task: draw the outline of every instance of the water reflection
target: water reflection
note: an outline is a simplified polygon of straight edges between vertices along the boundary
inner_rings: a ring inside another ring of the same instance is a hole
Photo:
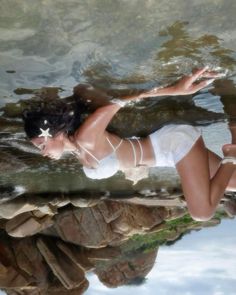
[[[37,198],[34,211],[33,204],[28,203],[27,208],[25,200],[21,201],[22,210],[16,209],[16,202],[1,204],[1,215],[8,219],[1,219],[1,265],[0,286],[9,294],[66,294],[81,294],[90,287],[86,277],[92,271],[104,285],[110,288],[127,285],[138,285],[144,282],[145,278],[152,269],[154,265],[159,246],[165,244],[173,244],[185,234],[192,230],[215,225],[220,222],[219,216],[227,216],[222,206],[217,216],[209,222],[194,222],[186,213],[186,208],[173,206],[173,201],[164,199],[166,207],[156,206],[161,199],[152,200],[152,206],[147,206],[145,199],[136,200],[144,205],[136,204],[134,199],[120,201],[110,200],[106,201],[94,200],[87,201],[80,198],[66,199],[62,197],[59,199],[54,197],[49,204],[47,199],[41,201]],[[20,213],[27,210],[28,212]]]
[[[217,66],[224,71],[226,69],[234,71],[235,61],[233,55],[234,51],[223,47],[221,44],[221,40],[217,36],[208,34],[202,35],[198,38],[194,38],[191,34],[187,29],[188,23],[179,21],[159,32],[160,36],[168,36],[168,41],[164,42],[161,46],[161,50],[157,54],[156,60],[165,62],[168,66],[167,67],[170,74],[179,70],[179,66],[180,60],[184,65],[189,66],[189,61],[195,61],[196,65],[202,64],[209,64],[210,67],[216,68]],[[184,70],[188,71],[188,67]]]

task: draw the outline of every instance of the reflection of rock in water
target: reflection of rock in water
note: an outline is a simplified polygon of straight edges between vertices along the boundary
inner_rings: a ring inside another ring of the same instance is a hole
[[[87,200],[62,196],[58,198],[50,196],[46,199],[34,197],[34,199],[23,196],[14,201],[1,204],[0,215],[5,217],[1,219],[0,268],[0,285],[9,295],[22,294],[66,294],[70,295],[83,293],[88,287],[88,282],[86,278],[86,272],[93,270],[103,284],[109,287],[116,287],[128,284],[139,284],[145,281],[145,277],[153,267],[159,245],[169,241],[174,241],[191,229],[196,229],[217,224],[220,220],[216,219],[206,223],[195,222],[186,214],[187,210],[177,196],[167,197],[165,201],[166,207],[155,206],[160,200],[154,199],[146,205],[146,199],[135,198],[130,200]],[[161,204],[165,205],[162,197]],[[21,237],[16,239],[10,236]],[[18,201],[22,198],[22,202]],[[138,202],[142,204],[133,203]]]

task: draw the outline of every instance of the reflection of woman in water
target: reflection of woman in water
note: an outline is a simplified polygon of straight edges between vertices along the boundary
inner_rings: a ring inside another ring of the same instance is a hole
[[[100,107],[81,123],[81,108],[77,107],[74,111],[70,112],[51,113],[45,109],[24,113],[25,130],[32,143],[41,151],[42,155],[58,160],[66,151],[75,155],[83,166],[83,170],[88,177],[95,179],[108,178],[120,170],[132,167],[143,166],[153,167],[162,166],[175,166],[180,176],[183,190],[187,203],[189,211],[193,218],[200,220],[209,219],[213,214],[225,190],[236,187],[236,179],[234,175],[236,160],[236,145],[229,144],[223,146],[224,159],[223,160],[205,147],[200,131],[195,127],[188,125],[167,125],[145,138],[135,139],[121,138],[114,134],[108,132],[106,128],[115,114],[124,106],[126,102],[144,98],[168,95],[185,95],[195,93],[212,82],[217,75],[204,69],[197,70],[194,74],[185,77],[172,86],[161,88],[156,88],[138,95],[125,96],[122,100],[112,98],[107,105]],[[101,96],[100,92],[88,87],[78,86],[76,90],[81,97],[87,100],[91,100],[97,96]],[[109,99],[108,95],[103,94],[103,98]],[[201,82],[195,83],[200,78]]]

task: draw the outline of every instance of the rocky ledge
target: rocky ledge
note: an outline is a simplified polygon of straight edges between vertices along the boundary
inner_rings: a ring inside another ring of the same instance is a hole
[[[187,232],[218,224],[223,217],[233,217],[236,212],[236,202],[233,195],[226,195],[219,207],[216,216],[208,222],[194,222],[188,214],[185,202],[180,193],[167,196],[157,192],[148,197],[142,197],[137,194],[130,198],[115,198],[103,199],[94,197],[89,199],[84,196],[67,195],[31,196],[23,194],[14,199],[2,202],[0,210],[1,239],[0,248],[0,287],[9,295],[23,294],[82,294],[89,288],[89,283],[86,277],[87,273],[93,271],[104,285],[111,288],[129,284],[141,284],[154,265],[159,246],[167,242],[172,243]]]

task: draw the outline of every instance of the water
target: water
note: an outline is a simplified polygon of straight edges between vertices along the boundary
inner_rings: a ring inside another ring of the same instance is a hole
[[[169,98],[163,97],[150,99],[122,110],[111,126],[116,132],[124,136],[145,135],[168,122],[181,123],[190,123],[201,127],[206,145],[216,153],[222,155],[221,146],[230,141],[230,134],[227,128],[228,117],[235,117],[235,63],[236,57],[235,20],[236,2],[232,0],[169,1],[165,0],[155,1],[126,0],[116,1],[100,0],[81,1],[41,0],[33,2],[29,0],[1,0],[0,35],[0,185],[2,200],[18,198],[23,192],[27,193],[25,202],[34,208],[47,204],[47,200],[66,198],[72,194],[80,196],[106,197],[113,194],[117,196],[132,196],[142,191],[156,192],[160,195],[171,195],[180,189],[180,181],[174,169],[149,169],[149,176],[134,185],[120,172],[114,178],[98,181],[89,180],[85,177],[79,164],[70,156],[56,163],[42,158],[26,139],[22,127],[21,113],[23,109],[58,95],[63,98],[71,95],[73,87],[80,83],[89,83],[110,92],[117,96],[142,89],[149,89],[154,86],[171,84],[194,69],[208,65],[211,69],[222,73],[222,78],[218,79],[210,86],[194,96]],[[219,289],[215,294],[230,294]],[[173,293],[164,289],[163,294]],[[236,285],[231,281],[230,286]]]

